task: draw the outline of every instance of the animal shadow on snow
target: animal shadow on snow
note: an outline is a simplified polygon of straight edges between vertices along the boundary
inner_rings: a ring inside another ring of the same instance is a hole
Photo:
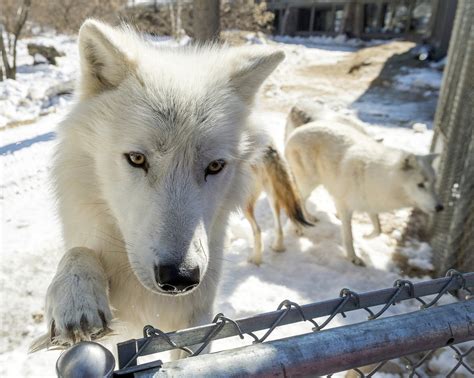
[[[263,254],[263,262],[259,267],[247,261],[248,255],[253,252],[253,235],[250,227],[242,214],[238,215],[238,222],[233,218],[230,223],[231,235],[230,243],[224,256],[223,278],[219,284],[220,290],[215,308],[231,317],[242,317],[256,314],[253,308],[242,309],[234,307],[231,298],[236,293],[251,280],[257,285],[276,285],[286,289],[274,295],[276,301],[273,307],[267,308],[263,311],[273,311],[284,299],[295,300],[284,296],[293,291],[303,304],[337,297],[344,286],[357,291],[367,291],[384,284],[391,286],[394,277],[387,277],[387,271],[375,268],[371,266],[363,267],[356,266],[346,259],[342,246],[341,227],[336,217],[324,211],[316,211],[313,203],[308,204],[309,211],[319,219],[315,226],[304,228],[304,236],[296,236],[292,223],[287,219],[286,214],[282,214],[282,221],[286,251],[281,253],[275,252],[270,248],[274,237],[274,226],[267,198],[261,198],[257,201],[255,210],[257,221],[261,227],[264,245]],[[258,300],[261,287],[252,287],[252,292],[247,294]],[[361,255],[366,261],[370,261],[365,254]],[[361,276],[367,277],[361,282]],[[243,229],[236,231],[239,226]]]
[[[437,99],[436,95],[426,95],[426,89],[422,88],[418,90],[402,90],[397,87],[395,77],[399,75],[406,75],[408,69],[413,69],[428,68],[428,62],[416,59],[416,54],[415,47],[403,53],[395,54],[388,58],[377,76],[370,84],[366,90],[357,100],[352,103],[351,107],[356,110],[359,119],[369,124],[384,125],[402,127],[411,127],[414,122],[419,122],[431,125],[436,111]],[[377,108],[380,112],[373,112]]]

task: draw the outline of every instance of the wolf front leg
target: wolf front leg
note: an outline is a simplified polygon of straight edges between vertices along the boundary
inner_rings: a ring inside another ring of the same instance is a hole
[[[60,261],[57,271],[48,289],[46,299],[46,313],[50,328],[49,340],[52,344],[71,345],[80,341],[99,338],[110,331],[108,327],[112,319],[108,298],[108,283],[106,274],[96,252],[87,248],[78,247],[69,250]]]
[[[351,224],[352,216],[353,212],[346,207],[340,204],[336,204],[337,209],[340,219],[342,223],[342,234],[343,244],[346,254],[347,258],[353,263],[360,266],[365,266],[365,263],[355,253],[353,242],[352,228]]]

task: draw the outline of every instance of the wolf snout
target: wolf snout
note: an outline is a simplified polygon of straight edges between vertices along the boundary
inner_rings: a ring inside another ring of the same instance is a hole
[[[444,210],[444,206],[441,204],[437,204],[435,207],[435,211],[438,212],[440,212]]]
[[[172,294],[176,294],[189,291],[197,287],[200,281],[200,270],[199,266],[184,268],[174,265],[168,265],[160,264],[155,266],[155,279],[158,285],[162,290]]]

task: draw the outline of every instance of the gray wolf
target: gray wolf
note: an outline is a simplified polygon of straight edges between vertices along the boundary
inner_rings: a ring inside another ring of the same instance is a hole
[[[273,215],[275,227],[275,239],[272,245],[272,249],[276,252],[283,252],[285,249],[283,238],[283,234],[280,217],[280,210],[284,209],[290,220],[295,224],[302,226],[311,226],[313,225],[304,218],[302,203],[289,168],[284,158],[280,153],[273,145],[269,145],[266,149],[264,156],[261,162],[252,166],[253,178],[250,193],[247,199],[244,209],[244,213],[252,228],[254,239],[254,246],[253,253],[249,257],[249,261],[259,266],[262,261],[263,242],[261,236],[261,230],[256,220],[254,212],[255,204],[263,190],[267,193]],[[317,221],[313,216],[313,222]]]
[[[296,183],[304,204],[313,189],[322,184],[333,197],[342,226],[343,244],[348,258],[357,265],[363,265],[363,261],[355,254],[352,235],[351,220],[354,210],[368,213],[374,227],[373,237],[381,232],[378,213],[405,207],[417,207],[428,213],[442,210],[443,206],[439,201],[435,191],[436,176],[432,164],[436,155],[418,155],[385,146],[353,127],[337,120],[328,121],[324,119],[308,123],[295,129],[289,136],[285,149],[285,155],[294,175]]]
[[[260,159],[266,144],[265,134],[248,121],[256,93],[264,80],[284,58],[284,53],[262,46],[230,48],[216,46],[158,47],[151,45],[128,27],[114,28],[95,20],[87,20],[80,29],[79,44],[81,73],[76,104],[59,129],[59,140],[53,173],[66,250],[46,294],[46,314],[49,332],[34,344],[32,350],[51,343],[66,345],[99,337],[108,332],[113,318],[125,323],[129,337],[139,337],[144,324],[153,324],[166,331],[209,323],[220,273],[229,213],[244,204],[252,166]]]

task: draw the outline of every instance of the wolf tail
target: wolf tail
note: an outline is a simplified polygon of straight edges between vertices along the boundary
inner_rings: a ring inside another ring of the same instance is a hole
[[[264,159],[264,165],[265,171],[268,177],[268,181],[271,188],[268,188],[274,199],[285,211],[290,219],[295,223],[305,226],[312,226],[314,225],[307,221],[304,215],[302,202],[289,168],[286,162],[279,152],[272,146],[268,146],[265,152]]]

